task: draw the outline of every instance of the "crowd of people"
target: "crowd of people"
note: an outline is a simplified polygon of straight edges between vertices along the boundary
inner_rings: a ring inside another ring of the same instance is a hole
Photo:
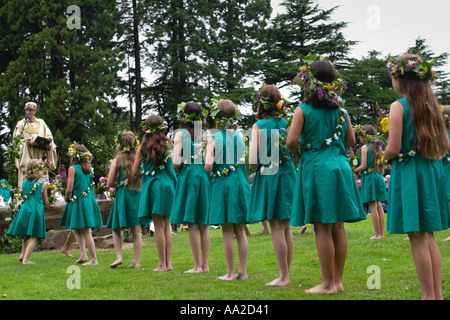
[[[343,290],[343,276],[347,253],[347,240],[343,223],[355,223],[367,219],[363,203],[368,205],[374,228],[374,241],[384,238],[385,213],[382,204],[387,202],[387,231],[391,234],[408,234],[411,250],[424,299],[442,299],[441,256],[432,232],[448,230],[450,189],[446,174],[450,144],[445,116],[431,89],[430,82],[434,76],[429,63],[414,55],[404,55],[387,65],[394,89],[402,98],[392,103],[389,118],[389,140],[385,149],[373,139],[378,135],[373,126],[364,126],[355,131],[341,95],[347,86],[329,60],[309,55],[295,80],[303,91],[303,102],[297,107],[289,125],[287,118],[288,103],[275,85],[265,85],[253,97],[258,108],[246,156],[246,142],[238,132],[240,113],[233,101],[224,99],[216,101],[210,115],[215,121],[217,130],[204,141],[196,136],[195,124],[203,123],[206,115],[200,104],[193,102],[181,104],[178,109],[180,128],[171,140],[165,134],[166,124],[160,116],[152,115],[146,119],[143,137],[141,143],[132,132],[122,132],[118,140],[117,155],[111,164],[107,184],[115,189],[115,198],[106,226],[112,230],[117,259],[110,265],[113,269],[123,263],[120,229],[131,228],[134,242],[134,259],[130,267],[139,268],[142,243],[140,225],[153,220],[155,227],[155,240],[159,261],[156,271],[172,270],[172,249],[171,224],[187,224],[194,265],[187,273],[209,272],[208,260],[210,240],[209,225],[221,226],[227,273],[218,279],[225,280],[247,279],[248,242],[244,225],[259,222],[269,222],[279,274],[268,286],[288,286],[294,246],[291,227],[313,225],[322,275],[321,284],[305,291],[309,293],[335,294]],[[68,172],[68,182],[65,196],[66,206],[59,224],[71,229],[80,247],[80,262],[90,265],[98,264],[91,230],[104,226],[92,189],[91,154],[83,145],[75,144],[68,149],[72,162]],[[27,264],[37,238],[45,237],[44,205],[48,202],[42,189],[41,162],[29,161],[22,189],[22,204],[7,233],[24,237],[21,260]],[[360,164],[351,167],[347,149],[355,145],[357,136],[363,144]],[[390,179],[387,193],[383,171],[388,159],[390,163]],[[245,156],[255,172],[250,188]],[[236,271],[234,238],[236,238],[239,264]],[[358,188],[356,174],[362,177]]]

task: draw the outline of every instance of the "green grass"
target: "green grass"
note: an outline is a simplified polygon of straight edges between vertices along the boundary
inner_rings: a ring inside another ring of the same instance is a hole
[[[320,268],[316,252],[314,235],[309,234],[310,227],[305,234],[299,236],[299,228],[293,228],[294,238],[294,255],[290,275],[291,284],[289,287],[271,288],[264,285],[278,276],[278,270],[270,235],[258,235],[257,232],[263,228],[261,224],[250,225],[252,235],[248,237],[249,246],[248,269],[249,281],[221,281],[216,278],[226,273],[226,267],[222,243],[221,229],[211,230],[211,248],[209,260],[210,273],[200,274],[184,274],[185,270],[191,269],[193,265],[187,231],[173,236],[173,272],[152,272],[158,262],[154,237],[144,236],[140,270],[125,267],[132,261],[133,249],[124,249],[124,264],[116,269],[111,269],[108,265],[115,260],[115,250],[99,250],[97,254],[99,262],[99,266],[80,266],[80,289],[69,289],[66,282],[72,274],[67,272],[69,266],[76,265],[75,261],[79,255],[79,251],[73,250],[74,258],[68,258],[57,251],[37,252],[32,254],[31,259],[36,265],[22,265],[18,260],[19,254],[0,255],[0,296],[5,295],[1,300],[129,300],[140,300],[144,299],[159,300],[420,300],[421,294],[418,279],[414,269],[409,243],[403,235],[386,235],[385,239],[377,241],[369,240],[373,233],[370,216],[368,220],[354,224],[345,224],[348,241],[348,253],[344,277],[344,292],[331,296],[307,294],[303,291],[320,283]],[[445,299],[450,299],[450,242],[441,241],[450,235],[450,231],[435,233],[442,255],[443,294]],[[367,273],[367,267],[377,265],[381,271],[381,288],[370,290],[367,286],[367,280],[373,273]]]

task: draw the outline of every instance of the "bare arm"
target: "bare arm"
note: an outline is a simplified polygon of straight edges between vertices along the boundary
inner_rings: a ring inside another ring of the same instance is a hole
[[[351,147],[356,143],[356,139],[354,131],[352,125],[351,120],[349,114],[348,117],[348,124],[345,137],[345,148],[347,149]]]
[[[298,142],[301,136],[304,124],[304,119],[303,112],[300,106],[295,110],[291,126],[288,135],[286,139],[286,145],[289,150],[290,151],[294,154],[297,155],[299,151],[298,148]]]
[[[366,170],[367,166],[367,160],[368,150],[367,146],[364,145],[361,149],[361,164],[359,167],[354,170],[354,172],[360,172]]]
[[[395,158],[401,151],[402,138],[403,124],[403,113],[404,113],[402,105],[397,101],[392,104],[390,108],[389,123],[389,141],[384,153],[385,160],[389,160]]]
[[[176,169],[181,165],[181,157],[182,143],[182,139],[183,137],[181,131],[178,131],[175,136],[174,140],[173,159],[173,168]]]
[[[137,176],[139,172],[139,168],[141,164],[142,159],[141,150],[141,144],[136,152],[135,160],[133,165],[132,174],[133,176]]]
[[[212,172],[213,168],[214,159],[215,155],[214,156],[215,143],[215,139],[211,137],[208,139],[207,146],[207,151],[205,161],[205,170],[208,172]]]
[[[72,166],[70,166],[68,172],[68,179],[66,191],[65,196],[65,201],[68,202],[69,202],[70,197],[73,190],[74,179],[76,171],[74,167]]]
[[[107,184],[108,187],[114,188],[116,172],[116,159],[115,159],[111,161],[110,170],[108,175]]]
[[[255,123],[252,128],[252,129],[249,154],[249,162],[250,166],[254,169],[257,169],[258,165],[257,156],[259,149],[259,135],[260,131],[258,126]]]

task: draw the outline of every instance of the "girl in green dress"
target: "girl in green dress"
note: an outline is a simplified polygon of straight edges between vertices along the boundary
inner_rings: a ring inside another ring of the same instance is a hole
[[[374,236],[369,239],[380,239],[384,238],[384,226],[385,222],[384,211],[382,207],[382,202],[387,202],[386,185],[382,174],[384,171],[384,162],[382,158],[382,149],[378,142],[371,142],[370,139],[376,135],[376,131],[374,127],[370,125],[366,125],[362,127],[362,132],[358,133],[361,141],[364,145],[361,149],[361,165],[354,170],[354,173],[361,172],[361,199],[363,204],[368,203],[370,210],[374,231]]]
[[[289,273],[293,252],[293,237],[290,224],[291,209],[293,194],[292,186],[295,185],[295,171],[292,154],[287,149],[285,143],[287,122],[285,109],[287,105],[277,87],[273,85],[267,85],[262,87],[255,97],[258,105],[258,110],[256,116],[259,121],[253,125],[250,146],[249,163],[257,171],[252,183],[249,210],[249,218],[251,223],[268,220],[271,228],[273,245],[279,268],[279,277],[267,284],[269,286],[289,286]]]
[[[244,155],[245,143],[243,139],[236,131],[240,114],[234,103],[229,100],[220,100],[214,108],[211,114],[216,122],[216,126],[220,131],[214,134],[208,139],[205,163],[205,170],[212,173],[212,188],[208,214],[210,225],[222,225],[223,243],[228,272],[223,276],[219,277],[220,280],[248,279],[247,270],[248,246],[245,228],[245,224],[248,223],[248,202],[250,195],[250,189]],[[234,241],[234,234],[237,241],[239,260],[238,273],[235,272],[234,261],[235,250]]]
[[[189,239],[194,262],[194,267],[184,273],[196,273],[209,272],[208,262],[210,243],[210,233],[208,223],[208,210],[211,188],[211,175],[204,170],[202,141],[203,131],[204,115],[200,105],[194,102],[187,102],[189,103],[179,105],[178,119],[181,129],[175,134],[174,145],[173,165],[174,169],[178,170],[177,185],[170,220],[171,224],[188,224]]]
[[[137,175],[140,171],[141,163],[143,169],[141,190],[138,213],[139,219],[153,220],[155,227],[155,239],[159,260],[159,265],[153,271],[168,271],[173,269],[171,260],[172,244],[170,218],[177,180],[175,172],[172,166],[171,151],[169,147],[172,141],[164,135],[164,130],[168,127],[159,115],[151,115],[146,120],[143,140],[138,149],[133,167],[133,175]]]
[[[84,145],[72,144],[69,148],[68,154],[71,159],[71,165],[68,171],[68,179],[65,197],[66,204],[60,221],[59,225],[73,230],[75,237],[80,249],[80,257],[76,263],[86,262],[84,265],[98,265],[95,248],[95,244],[92,235],[92,229],[98,229],[103,226],[102,217],[94,193],[92,186],[92,166],[91,168],[92,155]],[[88,258],[86,252],[87,245],[91,260],[87,262]]]
[[[447,191],[447,195],[449,202],[449,206],[450,204],[450,152],[443,158],[443,162],[446,179]],[[442,111],[446,125],[446,129],[448,137],[450,138],[450,106],[442,106]],[[444,240],[445,241],[450,241],[450,236]]]
[[[359,193],[349,161],[346,149],[352,146],[356,141],[348,113],[343,107],[340,95],[345,88],[343,83],[337,76],[337,72],[334,67],[329,61],[310,56],[304,59],[307,64],[301,68],[300,73],[296,79],[304,91],[304,101],[295,111],[287,139],[287,146],[292,153],[299,153],[298,143],[301,136],[301,151],[292,207],[291,226],[298,226],[313,223],[316,239],[316,243],[322,274],[322,284],[305,291],[311,293],[335,294],[343,289],[343,274],[347,252],[347,241],[343,222],[355,222],[367,219],[360,198]]]
[[[113,240],[117,258],[110,266],[112,269],[122,264],[122,247],[121,228],[130,228],[133,240],[134,254],[133,263],[127,267],[134,268],[140,268],[140,257],[142,245],[141,229],[138,215],[140,191],[142,181],[140,178],[132,175],[132,167],[136,156],[137,140],[133,132],[126,131],[121,133],[118,138],[117,153],[117,157],[112,160],[108,177],[108,187],[115,187],[115,196],[113,205],[105,227],[112,229]]]
[[[442,299],[442,282],[441,259],[440,251],[434,237],[434,232],[448,229],[450,220],[448,199],[446,189],[446,179],[442,159],[450,150],[450,141],[446,133],[445,122],[430,83],[433,79],[435,74],[432,70],[433,61],[424,61],[417,55],[406,54],[387,64],[388,71],[392,78],[392,85],[395,90],[402,98],[393,103],[390,108],[389,119],[389,141],[384,155],[387,160],[392,160],[392,166],[388,191],[388,204],[387,231],[392,234],[408,234],[415,267],[420,283],[423,299]]]
[[[22,202],[19,210],[7,232],[8,235],[18,236],[23,237],[21,254],[18,260],[25,264],[34,264],[29,259],[36,246],[38,237],[41,239],[46,238],[46,232],[44,210],[44,205],[46,208],[49,204],[46,190],[44,186],[42,171],[44,167],[40,159],[31,159],[27,165],[27,174],[26,179],[22,184]]]

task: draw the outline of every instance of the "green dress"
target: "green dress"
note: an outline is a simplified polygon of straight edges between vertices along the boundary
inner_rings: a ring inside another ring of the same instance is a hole
[[[291,153],[286,148],[285,140],[287,120],[283,118],[273,117],[261,120],[255,123],[260,130],[260,144],[265,140],[262,136],[267,136],[267,141],[266,148],[259,148],[258,157],[258,167],[251,186],[251,193],[249,207],[249,219],[251,223],[274,219],[281,220],[290,219],[293,194],[292,186],[295,186],[295,170]],[[272,154],[272,150],[278,151],[278,162],[272,163],[271,158]],[[279,141],[272,141],[272,136],[278,136]]]
[[[7,232],[7,234],[15,236],[33,236],[41,239],[46,238],[46,229],[44,211],[44,205],[42,193],[43,180],[35,180],[27,179],[22,184],[22,199],[25,201],[22,203],[18,212],[14,218]]]
[[[446,187],[448,200],[450,201],[450,152],[443,158],[442,162],[443,161],[444,170],[446,178]],[[447,130],[447,134],[450,140],[450,131],[448,128]]]
[[[212,136],[215,140],[215,161],[213,165],[212,178],[212,186],[210,202],[208,214],[209,218],[209,225],[219,225],[227,223],[243,224],[248,223],[248,209],[250,194],[250,189],[244,156],[245,148],[245,144],[241,136],[233,130],[221,130]]]
[[[399,157],[393,158],[388,191],[388,203],[387,230],[392,234],[402,234],[421,231],[434,232],[448,229],[450,216],[446,184],[446,178],[443,165],[441,160],[432,160],[423,158],[418,151],[413,157],[405,157],[403,161],[399,161]],[[406,97],[398,100],[402,104],[404,113],[403,118],[403,127],[401,153],[406,155],[415,149],[413,143],[415,139],[415,129],[411,117],[411,111],[409,106],[406,101]]]
[[[373,150],[371,144],[365,144],[368,149],[367,158],[367,163],[366,170],[361,173],[361,197],[362,203],[379,202],[377,201],[386,202],[387,200],[386,185],[383,177],[381,173],[373,171]]]
[[[128,187],[128,180],[123,171],[122,162],[120,165],[119,175],[116,186],[114,202],[109,215],[107,222],[105,226],[110,229],[129,228],[140,224],[138,215],[140,191],[136,190],[130,190]]]
[[[208,208],[210,199],[211,185],[211,175],[205,171],[201,155],[197,155],[199,150],[195,150],[194,143],[188,131],[185,129],[182,130],[182,162],[177,178],[177,184],[175,192],[175,197],[170,218],[170,222],[174,224],[186,224],[188,223],[206,225],[208,224]]]
[[[300,156],[292,206],[291,226],[302,226],[306,224],[319,223],[355,222],[365,220],[366,216],[344,144],[348,122],[347,115],[344,116],[341,132],[338,140],[329,140],[329,144],[324,142],[334,136],[338,120],[341,116],[338,109],[328,109],[316,108],[309,104],[302,103],[300,107],[302,108],[305,121],[301,136],[303,150]]]
[[[95,197],[92,185],[92,173],[85,174],[82,170],[80,164],[75,164],[74,167],[76,171],[75,173],[72,196],[72,200],[66,204],[60,221],[59,225],[68,228],[77,230],[86,228],[97,229],[101,228],[103,225],[101,213]]]
[[[172,208],[177,180],[171,158],[167,158],[167,162],[158,164],[151,161],[144,161],[142,165],[143,169],[141,192],[139,204],[138,215],[139,219],[144,219],[148,221],[152,220],[151,214],[157,214],[161,216],[170,216]]]

